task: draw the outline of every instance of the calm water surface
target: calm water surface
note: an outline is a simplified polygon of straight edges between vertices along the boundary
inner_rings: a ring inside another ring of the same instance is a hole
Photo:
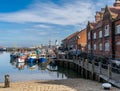
[[[10,78],[12,82],[16,81],[20,81],[35,80],[53,80],[51,79],[56,80],[62,79],[75,78],[80,76],[74,72],[74,71],[66,69],[61,68],[57,66],[53,66],[55,67],[48,65],[47,66],[47,67],[42,66],[39,64],[31,64],[21,63],[17,63],[16,60],[11,60],[10,57],[10,53],[8,52],[0,52],[0,83],[3,82],[4,82],[4,76],[5,74],[9,74],[10,76]]]

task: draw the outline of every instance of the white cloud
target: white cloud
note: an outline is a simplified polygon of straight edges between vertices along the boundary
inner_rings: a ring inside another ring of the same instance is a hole
[[[53,3],[45,3],[37,2],[29,7],[28,8],[28,9],[15,12],[11,13],[0,13],[0,21],[10,22],[21,23],[26,23],[30,22],[39,23],[48,23],[62,25],[73,25],[85,22],[89,20],[92,20],[93,18],[93,14],[95,10],[93,4],[88,2],[83,2],[78,0],[73,3],[65,3],[62,7],[57,5]],[[46,27],[48,26],[40,25],[36,26],[38,25],[35,26],[38,27]]]
[[[51,28],[51,26],[40,24],[32,26],[35,28]]]
[[[23,10],[14,12],[4,13],[0,13],[0,22],[2,21],[6,22],[10,22],[11,26],[7,26],[9,27],[6,29],[1,29],[0,32],[0,36],[1,43],[8,45],[9,44],[13,45],[15,43],[18,45],[25,45],[36,44],[40,43],[44,44],[48,43],[49,40],[53,41],[57,39],[58,40],[60,41],[61,40],[70,34],[71,34],[76,31],[80,31],[81,29],[85,28],[86,24],[87,24],[88,20],[93,21],[94,19],[95,12],[103,7],[105,7],[105,4],[113,4],[111,3],[115,0],[85,0],[60,0],[62,4],[58,5],[56,4],[51,2],[49,2],[53,0],[47,0],[50,1],[45,3],[41,2],[36,2],[32,4],[27,8]],[[13,25],[15,24],[13,23],[19,23],[17,24]],[[38,1],[42,1],[40,0],[35,0]]]

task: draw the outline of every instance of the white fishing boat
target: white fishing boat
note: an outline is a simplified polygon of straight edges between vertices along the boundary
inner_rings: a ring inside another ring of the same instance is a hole
[[[28,56],[26,55],[28,54],[21,53],[18,55],[17,62],[25,62],[26,61]]]
[[[19,62],[25,62],[25,60],[21,58],[17,58],[17,62],[21,63]]]

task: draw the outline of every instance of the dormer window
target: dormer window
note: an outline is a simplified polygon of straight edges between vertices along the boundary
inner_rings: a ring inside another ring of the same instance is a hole
[[[104,37],[109,36],[109,25],[106,25],[104,28],[104,36],[106,36]]]
[[[120,34],[120,25],[117,25],[116,28],[116,34]]]

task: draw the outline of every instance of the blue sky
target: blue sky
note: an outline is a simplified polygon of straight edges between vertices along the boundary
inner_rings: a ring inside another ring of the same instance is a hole
[[[100,11],[101,8],[107,6],[105,5],[110,5],[111,7],[115,0],[0,0],[0,45],[3,46],[12,46],[16,45],[21,47],[22,46],[34,46],[42,44],[47,45],[50,39],[54,45],[55,40],[58,40],[59,42],[66,37],[74,32],[79,31],[85,27],[88,21],[88,20],[93,21],[94,21],[94,16],[96,11]]]

